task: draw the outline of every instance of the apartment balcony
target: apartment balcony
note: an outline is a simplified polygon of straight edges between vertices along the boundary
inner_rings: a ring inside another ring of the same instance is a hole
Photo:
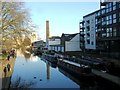
[[[109,1],[112,1],[110,0],[100,0],[100,4],[101,6],[105,6]]]
[[[85,21],[82,21],[79,23],[83,25]]]
[[[84,40],[80,40],[80,42],[84,43],[85,41]]]
[[[80,35],[85,35],[84,32],[80,32]]]
[[[86,28],[84,27],[79,28],[83,30]]]
[[[80,37],[84,37],[85,34],[80,34]]]

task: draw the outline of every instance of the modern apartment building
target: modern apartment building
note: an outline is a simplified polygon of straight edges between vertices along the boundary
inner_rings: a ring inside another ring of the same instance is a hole
[[[95,20],[96,12],[92,12],[94,13],[91,13],[83,17],[83,21],[81,22],[80,23],[80,48],[83,50],[90,50],[88,51],[92,50],[95,50],[96,48],[96,35],[95,24]]]
[[[96,49],[96,38],[95,25],[95,12],[92,13],[87,15],[83,17],[84,22],[85,26],[84,24],[85,33],[84,31],[85,36],[85,40],[84,38],[85,42],[85,49],[89,50],[92,49]]]
[[[107,0],[102,0],[100,3],[100,10],[98,10],[83,17],[83,21],[79,23],[82,24],[82,28],[80,28],[80,42],[80,43],[85,46],[83,47],[86,49],[96,49],[96,51],[97,51],[111,55],[115,55],[115,56],[120,54],[120,48],[119,50],[120,42],[120,0],[114,0],[111,2],[110,2]],[[82,41],[83,39],[84,37],[84,41]],[[84,32],[84,34],[81,34],[82,33]],[[93,39],[91,38],[94,37]]]
[[[103,52],[108,53],[112,55],[115,54],[119,54],[120,52],[119,45],[120,47],[120,0],[118,3],[118,0],[114,0],[111,2],[109,2],[105,0],[101,2],[100,5],[100,11],[99,9],[97,13],[96,11],[96,33],[97,49],[102,51]]]

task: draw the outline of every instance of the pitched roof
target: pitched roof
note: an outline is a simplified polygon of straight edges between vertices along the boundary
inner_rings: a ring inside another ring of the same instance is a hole
[[[77,35],[79,33],[71,34],[65,34],[63,33],[61,37],[62,39],[63,37],[65,41],[69,41]]]

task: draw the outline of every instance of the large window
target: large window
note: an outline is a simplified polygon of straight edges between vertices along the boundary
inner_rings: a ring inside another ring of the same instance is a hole
[[[105,25],[106,23],[106,17],[103,17],[102,20],[102,25]]]
[[[113,6],[116,6],[116,1],[113,1]]]
[[[116,1],[114,1],[113,4],[113,10],[116,10]]]
[[[102,12],[103,15],[105,13],[105,9],[103,9]]]
[[[112,37],[112,28],[107,28],[107,37]]]
[[[99,10],[96,14],[96,16],[100,16],[100,12]]]
[[[112,2],[111,2],[107,4],[106,5],[106,12],[111,12],[112,10]]]
[[[110,16],[106,16],[106,23],[107,25],[112,24],[112,15],[108,15]]]
[[[116,23],[116,14],[113,14],[113,23]]]

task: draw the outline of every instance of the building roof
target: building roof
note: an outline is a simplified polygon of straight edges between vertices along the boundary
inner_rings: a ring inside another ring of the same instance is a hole
[[[61,39],[64,38],[64,41],[69,41],[79,33],[71,34],[65,34],[63,33],[61,37]]]
[[[97,10],[84,16],[82,17],[84,18],[94,14],[106,8],[102,8],[102,9]]]
[[[60,37],[58,36],[53,36],[48,39],[60,39]]]

